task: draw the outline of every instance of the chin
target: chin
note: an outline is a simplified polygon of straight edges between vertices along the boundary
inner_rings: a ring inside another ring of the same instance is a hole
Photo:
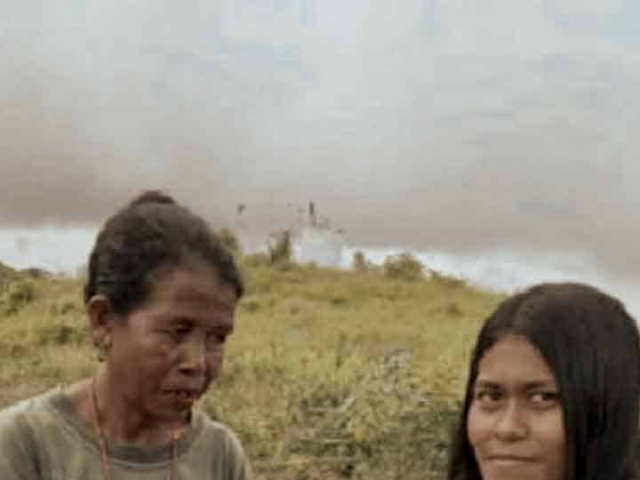
[[[190,417],[190,414],[193,407],[193,403],[186,405],[167,404],[163,402],[161,405],[156,404],[153,409],[149,409],[149,412],[155,417],[163,421],[174,422],[181,422]]]
[[[549,480],[556,477],[553,477],[546,476],[544,471],[540,467],[539,465],[523,464],[518,462],[513,464],[488,466],[482,469],[482,480]]]

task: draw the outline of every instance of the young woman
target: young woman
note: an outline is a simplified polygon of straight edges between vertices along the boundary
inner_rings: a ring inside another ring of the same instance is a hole
[[[91,336],[104,361],[96,375],[69,387],[56,389],[13,406],[0,413],[0,469],[3,479],[18,480],[98,479],[246,480],[250,478],[248,462],[239,441],[231,431],[191,407],[221,371],[225,341],[233,331],[236,304],[243,292],[242,280],[232,257],[212,234],[209,224],[161,192],[146,192],[108,219],[100,232],[90,257],[84,295]]]
[[[590,286],[579,284],[542,284],[506,299],[487,320],[480,332],[473,354],[459,426],[453,442],[448,475],[449,480],[630,480],[636,478],[636,446],[638,435],[640,391],[640,340],[636,323],[618,300]]]

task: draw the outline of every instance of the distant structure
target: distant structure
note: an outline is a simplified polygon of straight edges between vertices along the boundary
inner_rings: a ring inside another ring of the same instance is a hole
[[[314,263],[319,266],[328,267],[341,267],[343,251],[345,244],[345,232],[341,229],[332,229],[328,218],[319,214],[315,202],[310,201],[307,206],[297,206],[290,202],[286,206],[295,210],[295,218],[284,226],[277,227],[268,235],[267,246],[271,243],[274,237],[281,233],[286,232],[290,235],[293,259],[299,264]],[[248,220],[247,214],[251,210],[246,203],[238,203],[235,208],[234,231],[240,234],[244,231]],[[261,239],[244,251],[261,251],[264,246]],[[248,236],[242,239],[247,242]],[[276,225],[280,222],[276,221]]]
[[[295,244],[295,254],[296,260],[300,263],[314,263],[319,266],[330,267],[338,267],[341,263],[343,249],[345,244],[344,233],[342,230],[332,230],[328,218],[317,215],[315,203],[311,201],[308,206],[308,210],[307,219],[302,221],[299,230]]]

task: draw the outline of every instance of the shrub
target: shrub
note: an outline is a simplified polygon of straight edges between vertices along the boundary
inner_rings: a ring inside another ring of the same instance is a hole
[[[240,256],[242,253],[242,249],[241,244],[238,238],[234,232],[228,228],[224,227],[214,231],[214,235],[216,235],[224,246],[226,248],[236,257]]]
[[[62,345],[69,344],[80,345],[84,343],[85,339],[85,335],[84,330],[78,328],[74,325],[60,322],[53,322],[38,330],[38,341],[40,345]]]
[[[365,254],[361,251],[356,251],[353,255],[353,259],[352,266],[355,271],[363,273],[368,271],[370,266],[366,259]]]
[[[458,278],[448,275],[443,274],[437,271],[431,271],[430,274],[432,279],[442,285],[448,287],[457,288],[461,288],[466,287],[466,282],[462,279]]]
[[[1,300],[2,305],[2,309],[6,315],[14,314],[35,299],[35,288],[33,282],[24,280],[26,281],[17,281],[9,284]]]
[[[384,275],[388,278],[405,280],[410,281],[418,280],[424,278],[424,267],[422,263],[410,253],[402,253],[400,254],[386,257],[383,266]]]
[[[285,447],[289,454],[297,457],[304,467],[323,464],[336,474],[349,472],[355,478],[370,478],[373,472],[386,472],[385,478],[392,480],[420,480],[441,478],[445,467],[449,435],[456,420],[460,405],[456,400],[427,391],[422,385],[422,380],[412,372],[410,352],[400,351],[387,356],[359,379],[338,390],[329,383],[308,393],[300,402],[300,418],[306,419],[301,436],[291,438]]]
[[[269,254],[261,252],[257,252],[259,253],[254,253],[243,256],[241,260],[241,267],[244,269],[253,268],[268,267],[270,264],[270,258]]]
[[[23,269],[20,273],[26,276],[34,279],[49,278],[53,275],[46,270],[41,268],[33,267],[29,268]]]
[[[268,244],[268,251],[270,262],[271,264],[284,265],[289,265],[292,260],[292,235],[290,229],[284,229],[271,234],[271,238]]]
[[[67,298],[65,299],[57,300],[52,303],[49,308],[49,313],[54,316],[61,315],[59,316],[74,315],[80,315],[84,313],[84,307],[77,298],[71,299]]]
[[[17,274],[15,270],[8,266],[0,262],[0,295],[5,291],[12,280],[16,278]]]

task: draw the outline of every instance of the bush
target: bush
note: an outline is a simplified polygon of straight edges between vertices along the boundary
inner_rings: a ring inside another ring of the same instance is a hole
[[[465,281],[462,279],[453,277],[453,276],[443,274],[437,271],[431,271],[430,274],[432,279],[436,282],[447,287],[456,288],[463,288],[467,286]]]
[[[0,294],[4,293],[11,281],[17,277],[17,272],[10,267],[0,262]]]
[[[234,232],[228,228],[224,227],[214,231],[214,235],[220,240],[224,247],[228,249],[232,253],[234,257],[238,257],[242,255],[242,249],[241,244],[238,238]]]
[[[41,268],[33,267],[22,269],[20,273],[28,277],[35,279],[49,278],[53,276],[51,273]]]
[[[287,452],[297,458],[303,467],[324,464],[329,472],[355,478],[370,478],[373,472],[386,472],[385,478],[392,480],[427,480],[441,478],[446,464],[446,455],[451,431],[455,424],[460,406],[457,400],[425,390],[420,379],[412,372],[410,352],[400,351],[389,355],[357,381],[346,386],[343,391],[337,391],[328,384],[318,388],[300,402],[300,418],[306,419],[301,436],[291,438],[285,446]]]
[[[353,269],[358,272],[363,273],[367,272],[369,270],[370,266],[363,252],[361,251],[357,251],[353,254],[353,258],[352,265]]]
[[[9,315],[16,313],[26,305],[35,299],[35,289],[34,284],[30,281],[17,281],[9,284],[7,289],[0,301],[2,308],[4,314]]]
[[[418,280],[424,278],[424,265],[410,253],[402,253],[400,254],[386,257],[383,266],[384,275],[388,278],[412,281]]]
[[[271,234],[271,238],[268,244],[268,251],[270,262],[271,264],[284,265],[289,265],[292,261],[292,235],[290,229],[284,229]]]
[[[85,335],[84,330],[78,328],[74,325],[58,322],[54,322],[47,325],[38,330],[38,343],[41,345],[63,345],[67,344],[82,345],[85,341]]]
[[[268,267],[270,264],[270,256],[266,253],[259,252],[246,255],[242,257],[240,264],[243,269],[254,269],[264,267]]]

